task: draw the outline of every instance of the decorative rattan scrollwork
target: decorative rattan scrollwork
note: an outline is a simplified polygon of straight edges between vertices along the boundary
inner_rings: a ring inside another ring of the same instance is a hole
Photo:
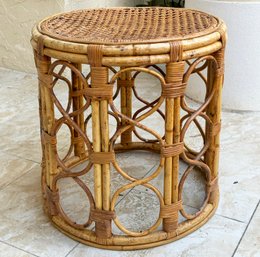
[[[105,89],[97,90],[91,88],[91,72],[84,76],[80,66],[64,61],[53,61],[47,74],[53,77],[51,85],[46,85],[45,90],[49,91],[53,103],[61,117],[56,119],[49,133],[42,131],[42,140],[44,145],[49,144],[54,149],[58,170],[57,174],[53,176],[52,181],[49,187],[43,187],[49,215],[58,215],[71,226],[77,229],[86,229],[94,222],[99,221],[102,215],[114,223],[125,234],[136,237],[147,235],[158,229],[163,219],[174,220],[168,228],[173,229],[178,219],[176,213],[180,212],[187,220],[192,220],[203,212],[209,201],[211,193],[217,189],[217,178],[212,178],[211,168],[205,163],[205,154],[209,147],[209,138],[219,132],[220,124],[214,124],[206,112],[208,106],[215,94],[215,88],[207,86],[207,78],[201,73],[211,64],[217,72],[218,64],[214,56],[208,55],[187,63],[187,68],[178,87],[172,88],[171,84],[166,82],[166,74],[161,68],[155,65],[142,67],[123,68],[118,71],[112,67],[107,67],[113,74]],[[131,231],[122,225],[119,218],[116,214],[115,206],[119,196],[123,192],[138,186],[142,186],[153,191],[158,198],[161,210],[157,219],[153,225],[144,231]],[[154,172],[147,177],[140,179],[130,176],[125,170],[120,167],[115,154],[117,147],[116,140],[127,131],[134,133],[141,143],[139,149],[146,144],[150,144],[151,148],[160,153],[160,160]],[[96,209],[95,198],[88,186],[80,177],[89,172],[95,163],[100,164],[112,164],[119,175],[129,182],[118,188],[111,198],[110,213]],[[109,152],[93,152],[93,143],[87,135],[88,124],[93,114],[85,116],[85,112],[90,108],[93,99],[107,99],[110,109],[107,113],[116,119],[117,128],[114,134],[109,140]],[[167,115],[160,108],[167,97],[174,99],[180,97],[180,106],[184,113],[180,121],[180,143],[166,144],[165,135],[160,135],[155,131],[141,123],[156,111],[164,121]],[[59,189],[57,185],[58,181],[68,177],[72,178],[85,193],[91,210],[88,218],[84,223],[80,224],[70,218],[63,209],[60,203]],[[150,183],[154,179],[162,172],[167,158],[171,158],[178,155],[188,165],[178,184],[178,201],[169,205],[165,203],[163,193]],[[188,214],[183,207],[183,200],[182,195],[185,181],[194,168],[199,169],[205,176],[205,188],[206,196],[200,210],[193,214]],[[193,73],[197,73],[205,84],[207,89],[204,102],[196,110],[187,105],[184,95],[185,89],[190,77]],[[142,73],[147,73],[159,80],[162,92],[154,101],[150,102],[140,97],[135,85],[137,76]],[[114,101],[123,88],[128,88],[136,98],[144,105],[129,117],[116,108]],[[195,151],[185,143],[185,135],[191,123],[195,124],[203,139],[203,148],[199,151]],[[64,158],[60,158],[57,149],[57,135],[63,125],[68,126],[71,136],[70,146]],[[60,80],[67,85],[68,91],[67,106],[63,105],[57,97],[54,90]],[[85,167],[75,173],[71,168],[80,160],[86,162]],[[138,133],[136,128],[146,132],[154,137],[154,139],[146,139]],[[123,81],[121,75],[127,73],[131,75],[130,79]],[[198,117],[205,120],[205,127],[201,127]],[[72,80],[67,78],[65,71],[70,71]],[[76,157],[75,162],[70,160]],[[113,86],[117,83],[117,87]]]

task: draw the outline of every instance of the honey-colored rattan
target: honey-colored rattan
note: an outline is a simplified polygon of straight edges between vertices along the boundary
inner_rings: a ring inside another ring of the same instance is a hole
[[[202,12],[191,10],[183,10],[171,8],[123,8],[106,9],[80,10],[56,15],[45,20],[38,26],[41,33],[57,39],[74,42],[83,43],[110,44],[123,44],[138,43],[161,42],[180,39],[193,38],[210,33],[216,29],[219,24],[219,20],[212,16]]]
[[[218,180],[219,137],[221,125],[221,96],[224,73],[224,52],[226,44],[226,28],[223,22],[216,17],[194,10],[154,7],[152,8],[123,8],[80,10],[56,15],[47,18],[34,27],[31,41],[34,51],[35,61],[38,73],[41,139],[43,152],[42,165],[42,186],[45,210],[56,227],[69,236],[83,243],[101,248],[121,250],[130,250],[152,247],[171,242],[188,234],[200,227],[213,215],[217,207],[219,197]],[[154,224],[145,230],[135,231],[122,224],[116,209],[116,204],[121,194],[134,188],[140,186],[152,191],[157,199],[160,210]],[[153,151],[161,155],[157,166],[148,176],[138,179],[127,173],[118,162],[116,153],[131,150]],[[84,191],[89,208],[89,214],[85,221],[80,223],[72,218],[62,206],[62,196],[58,183],[65,178],[72,178],[76,185]],[[184,206],[183,191],[188,178],[194,169],[200,170],[205,178],[205,198],[200,208],[195,213],[188,213]],[[160,94],[152,102],[139,96],[136,77],[141,73],[149,74],[159,81],[161,88]],[[185,91],[190,78],[194,73],[200,77],[206,89],[205,99],[197,108],[188,105],[185,99]],[[186,143],[187,132],[192,124],[195,125],[203,141],[202,148],[198,150]],[[69,147],[64,157],[60,156],[58,148],[60,129],[65,125],[70,131]],[[153,128],[147,127],[143,121],[155,113],[164,121],[157,123],[164,126],[164,134],[160,134]],[[119,186],[112,195],[111,188],[111,166],[127,182]],[[61,80],[68,87],[66,107],[57,95],[56,88]],[[163,188],[162,193],[152,182],[163,172]],[[94,182],[93,193],[88,184],[81,178],[87,174],[91,174]],[[116,130],[112,136],[109,130],[110,117],[116,121]],[[134,111],[133,97],[144,106]],[[181,176],[179,173],[181,161],[188,166]],[[120,108],[116,107],[115,100],[120,97]],[[87,134],[91,122],[92,138]],[[83,74],[87,67],[91,69],[88,74]],[[180,214],[185,220],[179,223]],[[115,226],[123,235],[115,232]],[[148,136],[143,135],[140,131],[145,132]]]

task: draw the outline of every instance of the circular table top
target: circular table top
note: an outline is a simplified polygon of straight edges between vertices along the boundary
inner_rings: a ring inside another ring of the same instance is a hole
[[[79,10],[55,15],[47,18],[38,24],[38,29],[41,34],[46,35],[52,38],[64,41],[79,43],[91,43],[107,45],[142,43],[154,43],[165,42],[195,38],[209,34],[217,30],[220,25],[219,19],[211,15],[199,11],[187,9],[168,8],[158,7],[149,7],[147,8],[108,8]]]

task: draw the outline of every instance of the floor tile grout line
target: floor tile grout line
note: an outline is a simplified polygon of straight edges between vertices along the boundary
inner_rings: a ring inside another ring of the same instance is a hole
[[[240,244],[241,243],[243,238],[244,238],[244,234],[245,235],[250,224],[252,219],[253,219],[254,215],[255,214],[258,207],[259,207],[260,201],[260,200],[259,200],[253,212],[247,225],[237,245],[231,257],[234,257]]]
[[[233,221],[245,224],[247,223],[244,221],[233,218],[223,215],[219,214],[216,212],[215,215],[225,218],[226,218]]]
[[[34,160],[25,158],[20,156],[16,154],[12,154],[9,152],[5,150],[0,150],[1,153],[11,156],[18,158],[20,160],[24,160],[32,162],[37,164],[41,164],[41,162]]]
[[[21,157],[14,154],[15,155],[12,155],[9,153],[3,150],[0,150],[0,152],[10,156],[13,156],[19,159],[20,160],[30,161],[31,162],[35,164],[35,166],[37,165],[41,165],[41,162],[39,162],[32,160]],[[0,187],[0,191],[4,190],[7,187],[17,181],[22,177],[31,171],[34,167],[31,168],[27,171],[21,175],[17,177],[9,183],[5,185],[2,187]],[[126,157],[128,158],[131,156]],[[150,173],[150,170],[149,171]]]
[[[14,248],[22,251],[31,255],[32,255],[36,257],[40,257],[39,256],[30,252],[16,246],[4,241],[0,240],[0,242],[4,244]]]
[[[68,255],[81,243],[78,243],[70,250],[69,251],[64,257],[70,256]]]
[[[238,110],[227,108],[222,108],[222,112],[227,113],[243,114],[258,113],[256,114],[260,113],[259,111],[247,110]],[[198,104],[201,104],[201,102],[197,100],[194,99],[186,94],[185,93],[185,97],[188,97],[186,98]]]
[[[4,190],[9,186],[13,184],[15,182],[19,181],[22,177],[26,175],[30,172],[31,172],[34,167],[30,168],[29,170],[17,177],[13,180],[7,184],[2,187],[0,187],[0,192]]]

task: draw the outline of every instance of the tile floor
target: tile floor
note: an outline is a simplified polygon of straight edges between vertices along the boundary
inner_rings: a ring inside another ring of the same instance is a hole
[[[0,69],[0,209],[0,257],[23,257],[27,256],[72,257],[107,257],[111,256],[134,257],[160,257],[165,256],[198,257],[260,257],[260,208],[259,204],[260,196],[260,113],[255,112],[245,113],[223,112],[223,126],[221,138],[220,181],[221,197],[220,204],[216,214],[208,223],[198,230],[185,238],[170,244],[152,249],[136,251],[122,252],[100,250],[83,245],[63,235],[52,226],[42,211],[42,205],[40,187],[40,162],[41,156],[38,121],[37,82],[35,75],[3,69]],[[140,187],[121,195],[116,209],[121,214],[122,222],[126,221],[126,212],[129,218],[126,226],[141,227],[143,222],[136,222],[138,214],[139,220],[147,216],[145,226],[152,224],[156,215],[156,211],[151,215],[147,212],[142,212],[145,206],[154,206],[150,209],[156,210],[157,200],[152,193]],[[154,155],[143,153],[120,154],[119,161],[131,175],[140,177],[147,176],[154,171],[158,157]],[[71,181],[62,182],[60,186],[64,196],[64,208],[73,219],[73,215],[80,215],[86,206],[82,204],[75,209],[72,199],[83,193],[75,190]],[[147,96],[156,95],[157,85],[151,82],[149,88],[144,86],[141,93]],[[198,196],[201,190],[199,186],[194,186],[194,181],[201,181],[195,173],[188,184]],[[112,182],[115,186],[124,184],[124,180],[112,171]],[[188,202],[189,196],[187,193],[187,210],[192,211],[196,210],[198,199]],[[139,213],[135,213],[129,206],[136,204],[139,208]],[[159,176],[153,183],[160,188],[162,182]],[[84,179],[92,186],[89,173]],[[191,139],[196,143],[199,139],[195,136]],[[61,143],[61,149],[65,148],[65,142]],[[151,118],[150,122],[159,122]],[[144,82],[141,77],[140,83]]]

